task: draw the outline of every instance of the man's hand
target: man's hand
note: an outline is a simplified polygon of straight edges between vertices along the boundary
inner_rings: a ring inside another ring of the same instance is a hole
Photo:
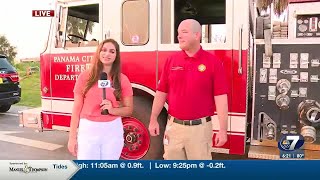
[[[227,131],[225,130],[218,130],[220,131],[216,134],[215,141],[215,146],[220,147],[224,145],[227,141]]]
[[[150,117],[149,130],[151,136],[156,136],[160,134],[159,125],[159,124],[156,117]]]

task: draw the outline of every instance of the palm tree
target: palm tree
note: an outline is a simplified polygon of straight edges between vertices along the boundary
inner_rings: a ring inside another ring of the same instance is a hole
[[[275,14],[275,15],[279,16],[280,15],[284,12],[288,5],[288,0],[257,0],[257,7],[262,10],[266,10],[271,7],[272,2],[273,4],[273,10]]]
[[[70,34],[78,35],[79,36],[84,37],[84,35],[87,25],[88,20],[86,20],[79,18],[71,16],[68,16],[67,25],[67,33]],[[90,21],[88,27],[87,33],[92,33],[92,28],[93,30],[94,23]]]

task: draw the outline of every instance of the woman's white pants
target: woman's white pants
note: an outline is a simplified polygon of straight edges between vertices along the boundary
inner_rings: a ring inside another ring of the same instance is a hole
[[[80,119],[78,135],[78,150],[77,159],[80,160],[119,160],[122,150],[124,143],[123,133],[124,133],[122,121],[120,117],[110,122],[96,122],[85,119]]]

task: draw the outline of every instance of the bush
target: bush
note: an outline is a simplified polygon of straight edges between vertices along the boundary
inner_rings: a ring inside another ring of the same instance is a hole
[[[23,62],[21,63],[16,64],[13,66],[15,66],[17,70],[23,71],[27,71],[25,70],[29,67],[40,67],[40,62]]]
[[[26,76],[27,75],[26,72],[27,74],[27,69],[31,67],[33,69],[39,69],[40,67],[40,62],[21,62],[23,63],[19,63],[14,65],[18,72],[20,77]]]
[[[34,107],[40,107],[41,105],[41,95],[40,80],[40,76],[39,72],[35,72],[35,73],[23,79],[22,78],[20,82],[22,94],[21,95],[21,100],[18,104],[18,105]]]

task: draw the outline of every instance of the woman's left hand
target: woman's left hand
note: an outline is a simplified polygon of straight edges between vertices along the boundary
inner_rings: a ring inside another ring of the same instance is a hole
[[[105,99],[105,101],[104,99],[100,105],[101,106],[101,110],[108,109],[109,110],[113,108],[112,103],[111,101]]]

